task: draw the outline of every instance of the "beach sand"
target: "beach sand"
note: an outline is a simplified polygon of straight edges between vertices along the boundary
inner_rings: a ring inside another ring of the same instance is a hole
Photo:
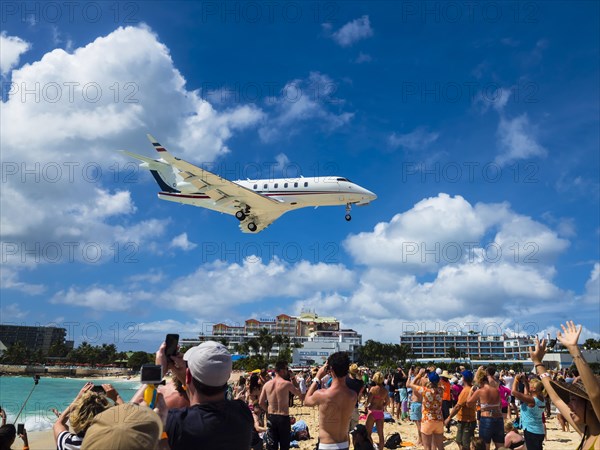
[[[578,434],[574,431],[568,432],[562,432],[554,415],[547,421],[548,437],[544,444],[544,450],[570,450],[576,448],[580,439]],[[302,420],[307,423],[312,439],[305,441],[299,441],[300,449],[305,450],[313,450],[316,445],[318,433],[318,413],[316,408],[303,407],[297,406],[291,408],[290,413],[298,420]],[[52,429],[47,431],[33,432],[29,433],[30,450],[52,450],[56,448],[53,437]],[[416,443],[416,429],[413,423],[407,422],[399,423],[385,423],[384,428],[384,435],[386,436],[394,432],[399,432],[402,437],[403,441]],[[458,448],[450,439],[456,434],[456,427],[451,428],[452,433],[445,435],[447,439],[444,444],[446,448],[453,450]],[[12,447],[16,449],[20,448],[20,441],[17,437],[17,442]],[[373,436],[374,441],[377,442],[377,435],[376,432]],[[415,446],[413,447],[402,447],[405,448],[420,448]],[[297,399],[295,405],[299,405]]]

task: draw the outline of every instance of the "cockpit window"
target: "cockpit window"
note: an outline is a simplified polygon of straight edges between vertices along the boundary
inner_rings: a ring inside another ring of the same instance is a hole
[[[337,181],[352,182],[349,179],[345,178],[337,178]]]

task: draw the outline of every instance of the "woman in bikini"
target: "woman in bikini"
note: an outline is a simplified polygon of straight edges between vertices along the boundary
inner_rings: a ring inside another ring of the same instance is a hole
[[[365,424],[367,431],[370,435],[374,423],[375,423],[379,439],[378,446],[379,450],[384,450],[384,435],[383,431],[384,421],[384,410],[389,401],[388,392],[383,385],[385,379],[380,371],[374,374],[372,379],[375,384],[369,391],[367,403],[369,412]]]
[[[503,418],[499,388],[498,384],[493,381],[494,367],[487,371],[480,365],[475,376],[475,385],[471,391],[467,403],[474,403],[479,401],[480,405],[480,410],[479,435],[484,441],[486,446],[486,450],[490,449],[491,440],[493,441],[497,450],[504,445],[504,427]],[[491,371],[492,376],[488,375]]]
[[[578,341],[581,331],[581,326],[576,327],[572,321],[561,325],[563,332],[557,332],[557,339],[570,352],[581,379],[573,383],[563,383],[552,381],[542,362],[545,353],[546,343],[545,339],[540,342],[536,337],[535,349],[530,354],[534,367],[551,399],[561,414],[582,437],[578,450],[600,450],[600,378],[594,375],[591,369],[583,357],[578,346]]]
[[[422,439],[425,450],[443,450],[444,433],[444,426],[442,408],[442,404],[444,388],[438,385],[440,378],[438,374],[434,371],[428,374],[428,382],[426,386],[420,386],[420,380],[426,374],[425,369],[421,369],[415,378],[411,381],[407,382],[407,387],[422,395],[422,414],[421,431]]]

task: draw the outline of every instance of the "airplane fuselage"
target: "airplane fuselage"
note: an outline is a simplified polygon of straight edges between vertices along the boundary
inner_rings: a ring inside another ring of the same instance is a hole
[[[331,176],[327,177],[318,177],[286,179],[235,180],[233,182],[247,189],[286,205],[290,209],[295,209],[305,207],[331,206],[351,204],[364,205],[375,199],[376,195],[343,177]],[[207,194],[200,191],[190,183],[180,182],[174,187],[180,192],[159,192],[159,197],[164,200],[190,204],[220,211],[222,205],[218,204]]]

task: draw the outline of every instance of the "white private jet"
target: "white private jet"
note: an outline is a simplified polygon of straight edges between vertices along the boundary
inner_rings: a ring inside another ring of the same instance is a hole
[[[229,181],[215,174],[173,156],[152,135],[146,135],[160,155],[160,159],[153,159],[126,151],[122,152],[141,161],[140,167],[150,170],[161,189],[157,196],[161,199],[206,208],[235,216],[240,222],[241,231],[247,233],[259,233],[286,212],[303,207],[346,205],[346,220],[351,221],[350,211],[352,205],[363,206],[378,198],[375,194],[345,178],[336,176],[287,179],[270,179]]]

